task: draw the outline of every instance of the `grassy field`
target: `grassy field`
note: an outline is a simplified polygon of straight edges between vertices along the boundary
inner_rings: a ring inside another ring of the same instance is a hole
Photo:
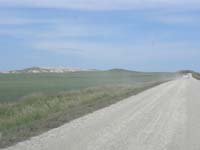
[[[46,74],[0,74],[0,102],[14,101],[19,100],[24,96],[35,93],[41,93],[51,94],[63,91],[78,90],[86,88],[99,86],[110,85],[119,85],[124,84],[135,85],[142,84],[148,82],[161,81],[164,79],[173,77],[173,73],[141,73],[122,70],[112,70],[110,71],[106,71],[84,72],[80,72],[60,74],[54,74],[50,73]]]
[[[0,147],[5,147],[39,134],[61,125],[69,121],[89,113],[117,102],[118,101],[145,90],[176,77],[176,73],[143,73],[120,70],[110,70],[112,71],[92,72],[83,72],[60,74],[4,74],[0,75],[0,95],[1,99],[0,106]]]
[[[194,72],[192,74],[194,78],[197,78],[195,79],[200,80],[200,73]]]

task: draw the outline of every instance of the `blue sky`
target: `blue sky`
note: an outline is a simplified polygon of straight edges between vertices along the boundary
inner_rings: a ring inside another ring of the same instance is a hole
[[[0,0],[0,70],[3,71],[28,67],[33,66],[64,66],[86,68],[106,69],[115,68],[122,68],[134,70],[149,71],[174,71],[182,69],[191,69],[200,71],[200,2],[195,0],[187,1],[173,0],[175,1],[159,0],[101,0],[45,0],[41,1],[37,0]]]

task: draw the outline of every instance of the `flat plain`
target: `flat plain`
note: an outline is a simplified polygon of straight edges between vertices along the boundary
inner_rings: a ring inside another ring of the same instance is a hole
[[[70,121],[115,103],[119,101],[153,87],[167,81],[177,78],[177,73],[153,73],[137,72],[117,69],[106,71],[79,72],[69,73],[60,73],[20,74],[0,74],[0,132],[1,134],[0,147],[4,147],[9,146],[17,142],[22,141],[50,130],[50,129],[58,127]]]

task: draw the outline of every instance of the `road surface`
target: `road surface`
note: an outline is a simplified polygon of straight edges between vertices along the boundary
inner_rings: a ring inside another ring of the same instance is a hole
[[[21,143],[6,149],[9,150],[200,150],[200,81],[195,80],[191,75],[188,77],[183,77],[176,80],[165,83],[139,94],[131,97],[120,102],[73,121],[60,127]]]

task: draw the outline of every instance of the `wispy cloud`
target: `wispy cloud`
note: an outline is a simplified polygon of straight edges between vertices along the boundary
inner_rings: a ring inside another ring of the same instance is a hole
[[[64,40],[55,41],[51,41],[49,40],[47,41],[37,41],[33,42],[31,46],[36,49],[42,51],[46,51],[63,54],[67,56],[67,55],[72,54],[83,57],[83,58],[98,59],[105,59],[109,60],[118,59],[123,55],[121,55],[126,48],[122,46],[113,46],[112,44],[108,44],[95,42],[89,42],[73,41],[69,42]]]
[[[198,1],[184,1],[177,0],[173,1],[163,0],[102,0],[104,1],[96,0],[41,0],[43,1],[35,0],[0,0],[0,49],[6,53],[7,51],[7,58],[2,53],[0,61],[8,59],[14,50],[20,61],[22,54],[31,55],[36,55],[44,54],[45,58],[41,57],[40,62],[34,61],[39,63],[43,62],[54,63],[54,56],[58,56],[64,60],[58,60],[59,64],[68,63],[81,65],[83,60],[92,65],[101,66],[101,64],[113,66],[123,65],[128,66],[144,65],[143,67],[149,68],[148,64],[159,64],[161,69],[163,64],[167,64],[173,61],[177,64],[181,62],[185,64],[192,63],[198,65],[200,53],[199,50],[200,46],[199,41],[199,11],[182,11],[182,9],[194,8],[200,6]],[[186,63],[185,59],[194,60]],[[108,10],[124,10],[122,11],[106,11]],[[45,9],[47,8],[59,8],[57,9]],[[139,8],[141,11],[134,11]],[[156,9],[147,9],[149,8],[158,8]],[[94,11],[85,11],[87,10],[96,10]],[[25,65],[28,61],[24,61]],[[32,61],[27,63],[32,64]],[[132,11],[125,11],[130,9]],[[166,8],[171,10],[163,9]],[[14,54],[12,57],[15,58]]]
[[[0,6],[13,7],[19,7],[17,6],[24,7],[32,7],[53,8],[64,8],[75,9],[96,10],[116,10],[133,9],[154,8],[170,8],[174,7],[195,8],[199,8],[200,1],[196,0],[189,0],[191,1],[181,0],[153,0],[100,0],[60,0],[21,0],[1,0],[0,2]]]
[[[7,16],[7,18],[3,17],[0,17],[0,25],[4,26],[0,28],[0,36],[8,36],[18,38],[25,38],[30,40],[39,39],[44,40],[51,39],[62,40],[63,38],[67,39],[74,38],[78,39],[79,38],[104,38],[118,34],[120,30],[116,26],[107,24],[98,24],[90,22],[82,23],[75,23],[66,21],[65,18],[61,18],[55,19],[47,18],[43,19],[39,18],[24,18],[17,16],[18,17],[13,17]]]
[[[52,20],[54,19],[43,19],[45,18],[41,19],[25,18],[19,17],[15,16],[17,17],[3,16],[5,17],[0,17],[0,25],[22,25],[35,24],[39,24],[46,23],[44,24],[49,23],[56,23],[60,21],[58,19],[54,20],[56,19]]]
[[[66,55],[72,54],[91,59],[98,60],[116,61],[116,62],[121,59],[126,62],[129,61],[135,62],[136,61],[151,61],[158,60],[162,61],[175,60],[181,60],[194,58],[198,57],[200,53],[199,51],[199,47],[200,45],[196,43],[173,41],[175,42],[160,41],[155,45],[154,45],[149,41],[141,41],[141,43],[129,44],[130,45],[122,44],[117,44],[113,45],[109,43],[105,44],[106,43],[96,42],[93,43],[89,42],[79,42],[75,41],[71,42],[64,41],[58,40],[60,41],[51,41],[47,40],[49,41],[38,41],[34,43],[32,43],[32,47],[39,50],[45,51],[49,51]]]
[[[186,14],[182,12],[183,13],[173,12],[169,12],[159,11],[159,13],[149,13],[149,16],[145,18],[148,18],[146,19],[150,21],[159,22],[165,24],[169,24],[173,25],[176,24],[183,25],[187,25],[189,24],[194,26],[196,23],[200,23],[199,16],[195,14],[191,13],[186,13]]]

